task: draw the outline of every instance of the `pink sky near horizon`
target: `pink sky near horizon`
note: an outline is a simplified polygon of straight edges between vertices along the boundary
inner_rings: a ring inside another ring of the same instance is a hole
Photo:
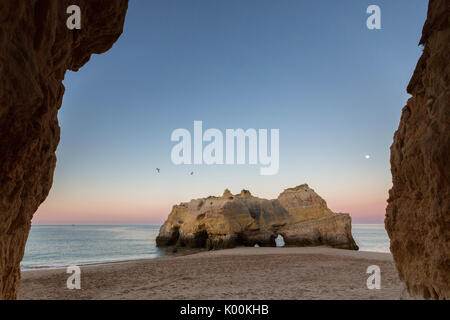
[[[186,195],[178,199],[169,197],[155,197],[154,199],[109,197],[105,196],[80,200],[75,197],[63,198],[56,198],[51,195],[40,207],[33,218],[33,224],[141,224],[160,223],[164,222],[174,205],[207,195]],[[318,192],[327,202],[329,208],[335,212],[350,213],[353,223],[383,223],[386,205],[387,191],[385,196],[379,193],[377,197],[371,196],[342,198],[331,193],[326,197]],[[272,198],[272,197],[253,193],[254,196]],[[221,193],[211,193],[216,196]],[[232,190],[234,194],[239,190]]]
[[[165,221],[173,206],[180,203],[209,196],[221,196],[227,187],[234,195],[243,189],[250,190],[253,196],[269,199],[276,199],[283,190],[306,183],[327,202],[329,208],[335,212],[350,213],[353,223],[383,223],[389,190],[392,184],[387,165],[380,166],[381,161],[388,163],[386,154],[377,161],[373,161],[375,157],[368,160],[362,155],[344,162],[349,168],[335,170],[344,161],[336,162],[332,160],[312,161],[298,166],[293,162],[282,166],[279,173],[273,176],[260,176],[258,167],[244,166],[197,166],[188,170],[183,166],[168,165],[162,166],[156,163],[149,163],[147,168],[136,168],[128,166],[116,167],[105,167],[101,170],[87,166],[72,168],[59,160],[55,173],[54,184],[46,201],[40,206],[33,219],[33,224],[138,224],[161,223]],[[155,167],[161,167],[161,173],[156,173]],[[188,174],[192,170],[196,171],[194,175]],[[331,167],[328,161],[337,165]]]

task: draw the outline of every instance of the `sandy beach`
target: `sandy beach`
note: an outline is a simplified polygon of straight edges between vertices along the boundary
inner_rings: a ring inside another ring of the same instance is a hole
[[[403,288],[396,271],[391,254],[387,253],[364,252],[317,247],[299,248],[258,248],[241,247],[233,249],[203,252],[190,255],[138,261],[81,266],[81,290],[70,290],[66,288],[67,275],[65,269],[23,270],[18,299],[398,299],[402,297]],[[366,270],[369,265],[378,265],[381,270],[381,290],[369,290],[366,285],[367,277]]]

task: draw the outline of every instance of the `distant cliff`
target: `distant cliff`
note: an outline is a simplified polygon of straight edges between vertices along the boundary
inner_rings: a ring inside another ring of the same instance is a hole
[[[294,188],[287,189],[274,200],[268,200],[252,196],[249,191],[243,190],[238,194],[234,195],[227,189],[221,197],[211,197],[193,200],[174,206],[167,220],[163,225],[156,240],[158,246],[166,246],[171,245],[191,247],[205,247],[211,249],[230,248],[238,245],[253,246],[257,244],[261,246],[275,246],[275,238],[279,235],[283,236],[286,246],[308,246],[325,245],[338,248],[357,250],[358,248],[351,234],[351,217],[347,214],[333,213],[327,206],[325,200],[305,184]]]

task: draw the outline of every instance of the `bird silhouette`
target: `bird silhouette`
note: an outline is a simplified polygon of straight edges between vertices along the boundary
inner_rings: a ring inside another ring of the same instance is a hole
[[[157,172],[160,173],[160,169],[158,168],[156,168]]]
[[[193,175],[194,173],[195,172],[191,172],[190,175]]]

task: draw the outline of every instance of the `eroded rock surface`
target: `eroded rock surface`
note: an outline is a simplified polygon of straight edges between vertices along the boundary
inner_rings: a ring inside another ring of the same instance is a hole
[[[391,148],[391,169],[394,185],[389,194],[385,225],[391,241],[391,249],[400,277],[406,284],[411,294],[434,299],[450,299],[450,293],[450,176],[450,12],[450,0],[430,0],[429,5],[428,16],[424,26],[422,38],[420,42],[424,47],[423,53],[418,63],[407,90],[412,96],[403,109],[401,120]]]
[[[0,4],[0,209],[0,299],[12,299],[16,297],[20,271],[19,265],[22,258],[33,214],[48,195],[52,182],[56,159],[55,153],[60,135],[57,113],[61,105],[64,92],[63,80],[66,70],[76,71],[85,64],[93,53],[102,53],[110,49],[122,32],[128,0],[1,0]],[[70,5],[78,5],[81,9],[81,30],[70,30],[65,26],[69,15],[65,12]]]
[[[237,245],[253,246],[256,244],[260,246],[275,246],[275,239],[278,235],[282,235],[286,245],[301,246],[327,245],[332,247],[358,250],[351,233],[351,217],[347,214],[333,213],[327,206],[326,202],[310,188],[305,184],[294,188],[287,189],[274,200],[269,200],[251,196],[250,191],[244,190],[239,194],[234,195],[227,189],[221,197],[211,197],[194,200],[174,206],[167,220],[163,225],[157,238],[157,246],[164,246],[173,245],[191,247],[203,247],[216,249],[233,247]]]

